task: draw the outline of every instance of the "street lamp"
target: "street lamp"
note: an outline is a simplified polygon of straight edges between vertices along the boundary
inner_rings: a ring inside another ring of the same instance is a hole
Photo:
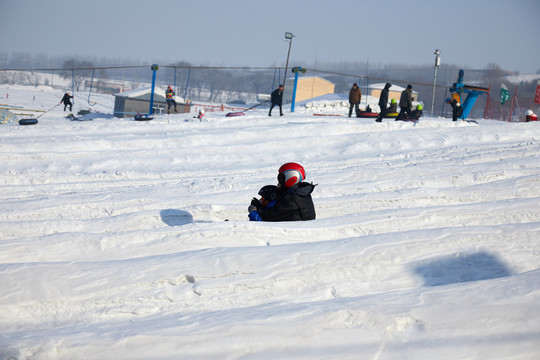
[[[438,68],[440,65],[440,56],[439,58],[440,53],[439,49],[436,49],[434,53],[436,55],[435,62],[434,75],[433,92],[432,96],[431,113],[431,117],[433,117],[434,108],[435,96],[436,80]]]
[[[283,82],[283,86],[285,86],[286,79],[290,53],[291,50],[292,40],[294,36],[291,32],[286,32],[285,35],[285,39],[289,40],[289,45],[288,52],[285,69],[285,73]]]

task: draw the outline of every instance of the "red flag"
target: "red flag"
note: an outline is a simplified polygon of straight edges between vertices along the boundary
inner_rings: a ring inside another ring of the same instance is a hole
[[[536,89],[535,98],[535,103],[536,103],[540,104],[540,81],[538,81]]]

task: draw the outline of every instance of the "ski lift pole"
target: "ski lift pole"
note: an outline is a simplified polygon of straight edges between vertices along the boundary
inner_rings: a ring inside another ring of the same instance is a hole
[[[73,102],[74,105],[75,101],[74,92],[75,88],[74,83],[75,83],[74,78],[74,69],[72,69],[72,90]]]
[[[184,99],[187,99],[187,95],[189,84],[191,71],[191,67],[188,68],[188,73],[186,83],[184,97]]]
[[[88,98],[88,102],[90,106],[91,105],[90,100],[91,92],[92,90],[94,77],[95,73],[95,69],[93,69],[92,77],[90,87]]]
[[[174,91],[175,95],[177,91],[176,81],[177,73],[177,69],[175,66],[174,71]]]
[[[278,72],[278,68],[275,68],[274,70],[274,74],[273,79],[272,86],[270,90],[271,93],[275,87],[276,73]],[[278,76],[280,77],[280,73]]]
[[[155,88],[156,74],[156,73],[159,68],[160,67],[156,64],[153,64],[151,68],[153,71],[152,82],[151,93],[150,104],[149,113],[150,115],[153,114],[153,105]]]
[[[367,96],[369,93],[369,76],[366,75],[366,97],[365,95],[366,103],[366,110],[367,112],[368,102],[368,96]]]

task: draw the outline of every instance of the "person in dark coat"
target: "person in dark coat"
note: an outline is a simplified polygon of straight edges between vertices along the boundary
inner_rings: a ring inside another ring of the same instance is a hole
[[[457,98],[447,98],[446,101],[446,103],[450,104],[452,108],[452,115],[453,121],[457,121],[457,119],[463,115],[463,108],[460,103],[455,99]]]
[[[274,199],[266,203],[262,203],[261,200],[254,198],[248,208],[250,220],[257,221],[269,221],[273,222],[282,221],[297,221],[314,220],[316,217],[315,209],[311,195],[316,185],[302,181],[305,179],[305,172],[302,166],[296,163],[286,163],[280,167],[278,175],[278,184],[277,188],[272,189],[271,186],[266,186],[261,189],[260,193],[266,188],[270,188],[267,196],[262,195],[266,200]],[[276,191],[272,196],[271,191]]]
[[[411,116],[412,108],[412,85],[409,84],[406,89],[407,90],[402,91],[399,104],[400,108],[400,112],[396,118],[396,122],[398,120],[403,120]]]
[[[349,93],[349,105],[350,103],[349,111],[349,115],[347,116],[351,117],[352,113],[353,107],[355,108],[356,116],[358,117],[360,112],[359,105],[361,101],[361,97],[362,95],[357,83],[354,83]]]
[[[271,94],[271,106],[269,112],[269,116],[271,116],[272,108],[273,110],[274,106],[278,105],[280,110],[280,116],[283,116],[282,107],[282,102],[284,86],[283,85],[279,85],[277,89],[274,90]]]
[[[381,92],[379,100],[380,113],[376,120],[376,122],[381,122],[388,112],[387,106],[389,93],[389,89],[392,85],[390,83],[386,83],[384,88]]]
[[[64,103],[64,111],[66,111],[66,109],[69,105],[69,110],[72,111],[72,108],[73,104],[72,104],[70,99],[74,98],[72,97],[69,92],[66,92],[60,102],[60,104]]]

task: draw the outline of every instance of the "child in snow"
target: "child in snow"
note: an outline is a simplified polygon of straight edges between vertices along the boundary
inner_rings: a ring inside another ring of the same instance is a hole
[[[415,107],[417,108],[413,111],[412,112],[410,116],[410,119],[414,120],[418,120],[422,115],[423,113],[423,106],[420,104],[419,104]]]
[[[60,104],[64,103],[64,111],[66,111],[67,106],[69,106],[69,110],[72,111],[72,105],[73,105],[70,100],[74,96],[71,96],[69,92],[66,92],[63,97],[61,101],[60,100]]]
[[[267,208],[274,206],[278,196],[278,190],[279,190],[278,186],[272,185],[266,185],[261,188],[258,193],[261,197],[260,199],[253,198],[252,203],[253,205],[255,202],[254,208],[251,208],[251,204],[250,207],[251,209],[248,215],[250,221],[263,221],[258,210],[259,208],[263,209]],[[257,200],[258,204],[256,202]]]
[[[199,113],[197,117],[199,120],[200,121],[205,121],[206,119],[205,113],[204,109],[200,109],[202,110],[199,110]]]
[[[296,163],[286,163],[279,168],[278,173],[278,187],[267,186],[262,188],[261,191],[266,188],[266,196],[262,195],[268,203],[264,204],[259,200],[254,197],[248,209],[250,220],[257,221],[288,221],[311,220],[316,218],[315,210],[311,195],[316,185],[310,183],[302,182],[305,178],[305,171],[303,167]]]
[[[389,107],[388,108],[386,113],[389,114],[393,113],[397,113],[397,100],[395,99],[391,99],[391,103]]]

